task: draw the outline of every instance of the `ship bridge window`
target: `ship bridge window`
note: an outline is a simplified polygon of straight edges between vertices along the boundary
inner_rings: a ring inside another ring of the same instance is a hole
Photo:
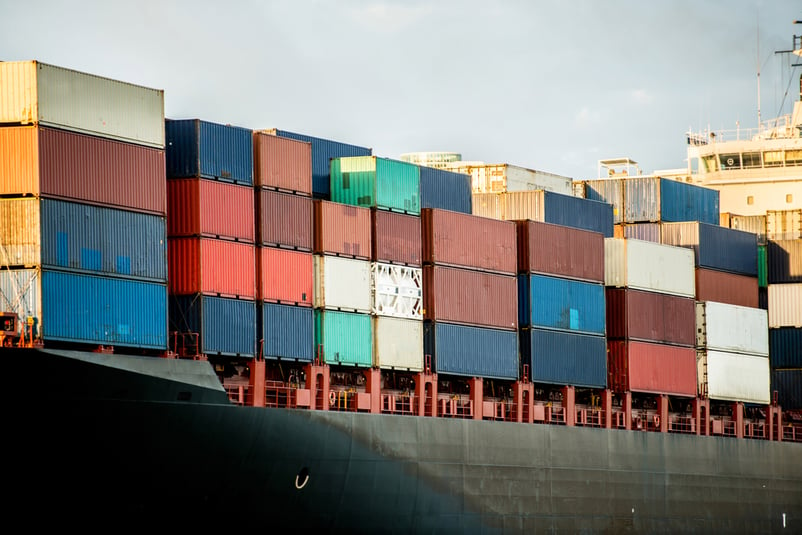
[[[761,152],[752,152],[750,153],[743,153],[742,158],[743,168],[761,168]]]
[[[713,156],[706,156],[702,158],[702,164],[704,172],[714,172],[718,170],[717,165],[717,159]]]
[[[802,165],[802,150],[797,149],[793,150],[786,150],[786,165],[793,166],[797,166]]]
[[[781,167],[783,164],[783,151],[765,151],[763,154],[763,159],[765,167]]]
[[[741,161],[740,154],[736,153],[731,153],[727,154],[723,154],[719,155],[719,159],[722,170],[740,169],[741,165]]]

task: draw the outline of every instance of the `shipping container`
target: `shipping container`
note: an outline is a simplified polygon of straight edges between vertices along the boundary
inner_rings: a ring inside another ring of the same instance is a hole
[[[184,296],[170,296],[170,324],[171,338],[187,349],[192,349],[197,343],[197,350],[200,354],[245,357],[253,357],[256,353],[256,305],[255,301],[214,297],[197,294]]]
[[[777,398],[778,404],[782,409],[795,411],[802,410],[802,369],[786,369],[784,370],[773,370],[771,373],[771,388],[772,392],[777,392],[778,396]]]
[[[511,330],[518,329],[518,299],[517,281],[515,276],[504,275],[440,266],[423,266],[423,277],[424,318],[433,321]]]
[[[372,222],[372,261],[407,265],[412,266],[421,266],[422,245],[421,228],[421,218],[417,215],[402,214],[374,208],[371,212]]]
[[[252,131],[241,127],[219,124],[197,119],[173,120],[169,119],[165,121],[166,144],[166,169],[168,178],[204,178],[253,186],[253,144]]]
[[[10,124],[37,124],[119,140],[130,143],[162,148],[165,144],[164,127],[164,90],[150,88],[34,61],[15,61],[11,62],[0,62],[0,123]]]
[[[685,347],[626,340],[610,340],[608,344],[608,386],[616,392],[636,392],[693,397],[697,394],[697,379],[696,350],[692,347]]]
[[[43,269],[10,270],[2,269],[0,273],[0,301],[4,310],[16,313],[22,323],[34,317],[36,331],[44,342],[68,342],[93,345],[125,346],[158,350],[167,350],[167,291],[164,283],[105,277]]]
[[[769,349],[770,364],[772,369],[779,368],[802,368],[802,327],[785,327],[781,328],[769,329]]]
[[[767,222],[766,215],[760,215],[744,216],[731,214],[727,225],[720,225],[730,228],[752,233],[757,236],[758,245],[765,245],[767,238]]]
[[[661,223],[641,222],[643,223],[620,223],[615,225],[614,230],[614,237],[619,238],[630,238],[657,243],[661,243]]]
[[[38,266],[167,282],[167,247],[165,217],[50,199],[28,198],[0,199],[0,266]]]
[[[331,162],[331,201],[357,206],[381,208],[416,215],[420,215],[420,171],[417,165],[395,160],[373,156],[333,158]]]
[[[768,311],[768,287],[764,288],[758,287],[758,308]]]
[[[767,312],[758,308],[752,308],[714,302],[696,302],[696,320],[697,338],[696,343],[698,348],[754,355],[768,356],[769,352],[768,329],[768,321]]]
[[[170,238],[168,242],[168,268],[170,293],[176,295],[187,295],[202,294],[223,297],[233,297],[245,299],[255,299],[256,292],[255,247],[249,244],[206,238]]]
[[[594,282],[604,282],[604,236],[599,233],[552,224],[532,221],[516,221],[518,252],[518,272],[523,273],[540,273]]]
[[[633,239],[605,238],[605,285],[615,287],[623,287],[689,297],[693,297],[695,292],[694,253],[687,249]]]
[[[371,313],[375,315],[421,320],[423,316],[422,297],[423,278],[421,269],[375,262],[371,264]]]
[[[802,283],[795,283],[793,284],[770,284],[768,287],[768,324],[769,328],[791,327],[802,327],[802,287]]]
[[[293,139],[311,143],[312,165],[313,195],[318,198],[330,199],[330,161],[335,158],[357,156],[372,156],[372,149],[332,140],[276,129],[264,130],[264,132],[284,138]]]
[[[301,195],[312,196],[312,144],[306,141],[302,141],[280,137],[263,132],[255,131],[253,135],[253,141],[254,185],[261,188],[269,188]]]
[[[472,213],[471,206],[471,179],[470,175],[430,167],[420,166],[420,190],[421,208],[430,208],[441,209],[470,214]]]
[[[678,223],[665,223],[662,228],[662,242],[667,245],[689,248],[693,250],[696,266],[752,276],[757,277],[757,240],[755,234],[705,223],[695,222],[682,222]]]
[[[487,194],[472,194],[472,209],[474,215],[503,220],[532,220],[550,223],[602,233],[606,237],[613,237],[613,225],[612,208],[610,204],[542,190]]]
[[[424,354],[432,357],[434,372],[441,375],[451,375],[497,379],[515,380],[519,377],[518,334],[514,331],[458,325],[436,322],[424,322]]]
[[[697,350],[697,376],[699,385],[698,394],[714,400],[735,401],[765,405],[770,404],[770,378],[769,359],[764,356],[759,356],[708,350]]]
[[[539,190],[551,191],[566,195],[573,195],[571,178],[546,172],[529,169],[507,163],[499,164],[487,164],[483,162],[474,162],[459,161],[446,164],[446,168],[451,171],[472,176],[472,193],[494,193]]]
[[[330,256],[313,255],[314,273],[314,285],[313,298],[315,307],[361,313],[371,313],[371,264],[367,261]]]
[[[313,202],[311,198],[303,196],[262,189],[255,192],[256,210],[256,223],[257,243],[264,245],[286,247],[306,251],[311,251],[313,247]]]
[[[0,191],[0,195],[28,195],[66,199],[163,215],[166,211],[167,203],[164,150],[48,128],[31,126],[17,127],[0,127]]]
[[[532,327],[604,335],[606,331],[605,326],[605,287],[600,283],[594,283],[534,274],[522,274],[518,276],[519,327]]]
[[[311,362],[314,357],[314,335],[313,310],[308,307],[300,307],[271,303],[263,303],[260,307],[259,321],[261,336],[260,345],[263,358],[307,362]]]
[[[531,382],[592,388],[607,388],[607,361],[605,337],[558,331],[538,329],[522,329],[520,333],[521,353],[521,363],[530,366]]]
[[[257,289],[257,300],[298,306],[311,307],[313,303],[314,271],[312,254],[308,252],[298,251],[272,247],[256,247]]]
[[[314,253],[340,255],[367,260],[371,259],[371,214],[369,208],[353,206],[332,202],[317,200],[314,204]]]
[[[235,240],[253,244],[255,237],[254,210],[255,210],[254,191],[251,187],[196,178],[171,180],[167,182],[168,204],[168,236],[173,237],[201,236]]]
[[[372,318],[374,339],[373,346],[374,352],[373,365],[383,369],[397,369],[415,371],[423,371],[423,322],[419,320],[404,319],[398,318],[377,316]]]
[[[638,290],[619,288],[606,288],[606,303],[607,335],[608,340],[618,340],[625,339],[683,346],[694,347],[696,342],[695,301],[691,298]]]
[[[758,287],[766,288],[768,284],[768,276],[767,253],[767,245],[759,245],[757,259],[758,257]]]
[[[583,197],[587,199],[611,204],[613,208],[613,218],[614,224],[619,224],[625,222],[624,199],[624,183],[622,179],[601,179],[597,180],[588,180],[583,182],[584,186],[584,193]]]
[[[767,284],[796,283],[802,282],[802,240],[769,240],[766,250],[767,258]]]
[[[451,211],[434,209],[424,209],[421,215],[422,229],[423,263],[460,267],[514,275],[517,271],[517,261],[516,254],[517,248],[515,224],[511,222],[501,221]]]
[[[373,348],[373,326],[370,315],[338,311],[314,309],[315,329],[315,357],[328,364],[338,365],[338,364],[368,367],[372,366]]]
[[[766,234],[768,239],[773,240],[798,240],[802,239],[802,209],[796,209],[794,210],[768,210],[766,213]]]
[[[696,282],[696,299],[700,301],[711,301],[755,308],[759,308],[759,292],[758,277],[743,275],[710,269],[696,268],[695,272]]]

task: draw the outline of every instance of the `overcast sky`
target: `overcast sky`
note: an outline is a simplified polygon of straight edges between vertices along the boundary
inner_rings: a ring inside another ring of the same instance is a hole
[[[371,147],[378,156],[397,158],[404,152],[430,150],[460,152],[465,160],[508,163],[582,179],[595,178],[599,158],[631,157],[646,171],[685,167],[684,133],[689,129],[751,127],[757,126],[757,71],[761,73],[761,117],[765,119],[789,112],[798,95],[800,57],[774,54],[791,48],[793,34],[802,34],[802,2],[796,0],[553,1],[277,0],[215,2],[200,0],[74,1],[0,0],[0,59],[40,61],[164,90],[167,118],[197,118],[256,129],[278,128]]]

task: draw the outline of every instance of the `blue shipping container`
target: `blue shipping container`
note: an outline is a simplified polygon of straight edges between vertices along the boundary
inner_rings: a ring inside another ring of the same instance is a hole
[[[165,151],[167,178],[189,178],[196,177],[214,179],[246,185],[253,185],[253,131],[244,128],[213,123],[197,119],[175,120],[167,119],[165,124],[166,144]]]
[[[422,166],[420,166],[420,184],[421,208],[435,208],[470,214],[472,213],[472,189],[470,176],[445,170]]]
[[[465,376],[517,380],[519,369],[517,332],[433,322],[424,322],[424,354],[432,356],[434,371],[438,373]]]
[[[543,204],[544,222],[550,223],[602,233],[606,237],[613,237],[614,225],[613,206],[608,203],[548,191],[544,191]]]
[[[778,403],[781,408],[785,410],[802,410],[802,369],[789,369],[785,370],[772,370],[771,375],[771,388],[772,392],[776,391],[778,395]]]
[[[260,319],[262,337],[261,344],[264,358],[311,362],[313,358],[314,336],[313,309],[309,307],[300,307],[269,303],[264,303],[261,310]]]
[[[757,259],[758,251],[756,234],[711,224],[698,222],[682,222],[678,223],[664,223],[662,230],[662,242],[666,244],[694,249],[696,266],[734,273],[757,277],[758,273],[758,264]]]
[[[252,301],[197,295],[191,296],[170,296],[170,330],[180,333],[197,333],[199,337],[199,352],[211,355],[254,357],[256,350],[256,303]]]
[[[526,329],[521,331],[521,363],[529,365],[531,382],[594,388],[607,388],[607,350],[605,337],[541,329]]]
[[[660,220],[668,222],[697,221],[714,225],[720,225],[720,196],[719,191],[695,185],[667,179],[660,179]]]
[[[519,300],[519,327],[535,327],[605,335],[606,317],[605,292],[603,284],[571,280],[536,274],[522,274],[518,276]]]
[[[802,368],[802,328],[788,327],[781,327],[783,328],[769,329],[769,355],[771,368]]]
[[[333,158],[357,156],[372,156],[372,149],[296,133],[275,129],[275,135],[282,137],[311,143],[313,184],[313,197],[330,200],[330,162]]]

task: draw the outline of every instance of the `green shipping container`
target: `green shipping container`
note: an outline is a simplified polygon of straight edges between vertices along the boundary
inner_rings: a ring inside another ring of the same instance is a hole
[[[371,156],[333,158],[331,161],[331,200],[335,202],[365,207],[376,207],[416,215],[420,215],[420,168],[416,165],[405,162]]]
[[[316,356],[322,359],[326,364],[343,364],[369,367],[372,365],[373,339],[371,315],[315,309],[315,340]]]
[[[765,245],[763,246],[758,246],[758,281],[759,287],[763,288],[767,288],[767,250]]]

